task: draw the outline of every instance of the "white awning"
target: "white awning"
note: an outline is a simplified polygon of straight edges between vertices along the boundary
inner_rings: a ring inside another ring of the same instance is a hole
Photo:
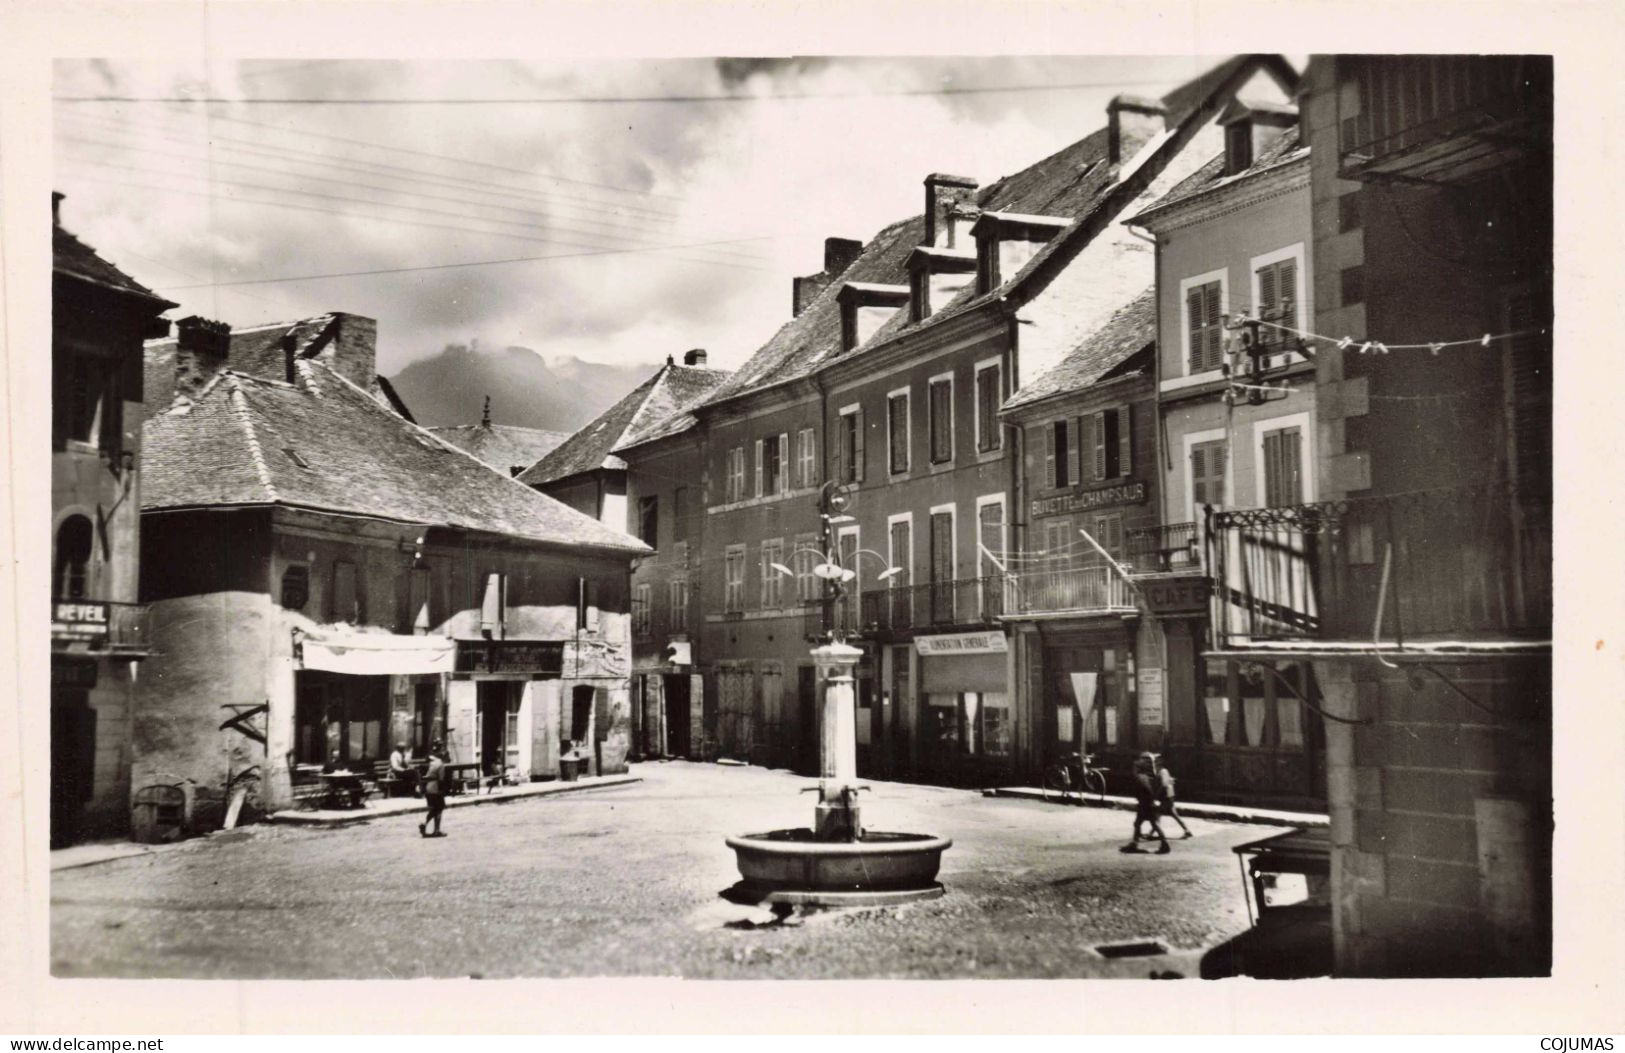
[[[297,632],[303,668],[353,675],[424,674],[451,673],[455,666],[456,644],[451,638],[436,636],[405,636],[382,633],[366,633],[339,628]]]

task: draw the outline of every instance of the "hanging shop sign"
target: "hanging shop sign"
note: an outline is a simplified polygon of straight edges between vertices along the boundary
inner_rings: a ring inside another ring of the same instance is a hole
[[[1115,505],[1142,503],[1147,499],[1147,487],[1145,481],[1132,481],[1117,485],[1035,499],[1031,503],[1031,513],[1033,517],[1039,517],[1080,512]]]
[[[96,640],[106,637],[109,631],[109,605],[103,602],[62,601],[53,603],[52,638],[67,639]]]
[[[498,673],[558,676],[562,674],[564,644],[560,642],[526,641],[480,641],[458,640],[457,644],[456,671],[462,673]]]
[[[998,631],[979,632],[917,637],[914,641],[917,653],[922,656],[991,653],[1003,653],[1007,651],[1007,641],[1005,635]]]
[[[1153,614],[1162,617],[1199,615],[1207,613],[1210,588],[1210,581],[1206,576],[1188,575],[1186,576],[1142,578],[1137,580],[1147,605]]]

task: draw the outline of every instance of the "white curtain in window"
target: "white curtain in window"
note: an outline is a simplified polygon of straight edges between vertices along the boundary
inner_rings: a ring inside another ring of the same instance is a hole
[[[1226,731],[1228,714],[1228,699],[1223,697],[1207,696],[1204,700],[1206,713],[1212,743],[1223,744],[1227,741]]]
[[[1266,706],[1266,699],[1262,697],[1247,696],[1243,698],[1244,710],[1244,719],[1248,746],[1263,746]]]

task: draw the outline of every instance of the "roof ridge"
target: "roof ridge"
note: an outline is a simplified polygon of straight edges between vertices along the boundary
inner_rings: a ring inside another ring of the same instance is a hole
[[[271,502],[277,502],[280,498],[271,476],[270,469],[251,418],[247,397],[243,392],[238,375],[223,371],[218,377],[226,378],[230,388],[228,399],[243,432],[257,474]]]

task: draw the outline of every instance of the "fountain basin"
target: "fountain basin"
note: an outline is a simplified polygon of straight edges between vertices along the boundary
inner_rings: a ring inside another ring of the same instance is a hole
[[[725,842],[736,851],[738,869],[746,885],[763,891],[852,893],[934,889],[943,851],[952,845],[951,839],[924,834],[866,831],[857,842],[816,841],[812,829],[798,828],[728,837]]]

